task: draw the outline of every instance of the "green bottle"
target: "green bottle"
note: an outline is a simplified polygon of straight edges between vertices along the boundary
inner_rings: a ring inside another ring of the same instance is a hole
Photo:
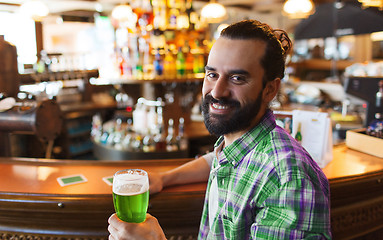
[[[298,125],[298,129],[296,133],[295,138],[300,144],[302,143],[302,139],[301,128],[301,124],[299,121]]]
[[[176,61],[177,77],[181,77],[185,75],[186,67],[186,60],[183,52],[181,46],[178,51]]]

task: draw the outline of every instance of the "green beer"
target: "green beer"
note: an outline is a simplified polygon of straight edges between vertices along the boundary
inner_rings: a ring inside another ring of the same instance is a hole
[[[146,218],[146,214],[148,206],[149,194],[149,186],[147,174],[145,171],[137,169],[130,169],[128,170],[123,170],[116,173],[113,180],[113,201],[116,213],[119,219],[127,222],[131,222],[138,223],[143,222]]]

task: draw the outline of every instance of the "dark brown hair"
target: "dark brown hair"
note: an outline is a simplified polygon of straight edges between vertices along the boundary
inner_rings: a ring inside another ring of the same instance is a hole
[[[285,31],[278,29],[273,29],[268,25],[255,20],[244,20],[230,25],[221,32],[221,37],[232,39],[238,39],[242,40],[257,39],[265,41],[267,45],[264,57],[261,61],[261,63],[265,71],[265,75],[264,77],[263,84],[265,87],[266,82],[274,80],[276,77],[281,79],[284,77],[285,67],[285,63],[286,57],[292,46],[292,43]]]

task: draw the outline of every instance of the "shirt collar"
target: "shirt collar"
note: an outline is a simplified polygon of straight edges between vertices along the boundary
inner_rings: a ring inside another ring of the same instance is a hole
[[[249,152],[257,146],[266,135],[275,128],[276,124],[275,122],[275,118],[272,111],[268,109],[265,114],[257,125],[237,139],[230,145],[223,148],[223,153],[225,157],[223,158],[218,157],[219,164],[222,165],[228,163],[235,167],[244,157]],[[225,139],[221,135],[214,146],[215,150],[216,156],[219,156]]]

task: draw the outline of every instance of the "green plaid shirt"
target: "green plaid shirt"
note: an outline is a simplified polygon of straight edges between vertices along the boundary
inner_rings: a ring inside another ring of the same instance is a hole
[[[327,179],[319,167],[299,143],[294,140],[287,132],[275,124],[275,117],[269,109],[258,125],[231,144],[220,151],[224,138],[219,138],[215,146],[216,156],[213,161],[205,198],[205,202],[198,239],[228,239],[232,240],[253,239],[331,239],[330,218],[329,185]],[[218,210],[210,230],[209,223],[209,193],[212,180],[217,177],[218,191]]]

